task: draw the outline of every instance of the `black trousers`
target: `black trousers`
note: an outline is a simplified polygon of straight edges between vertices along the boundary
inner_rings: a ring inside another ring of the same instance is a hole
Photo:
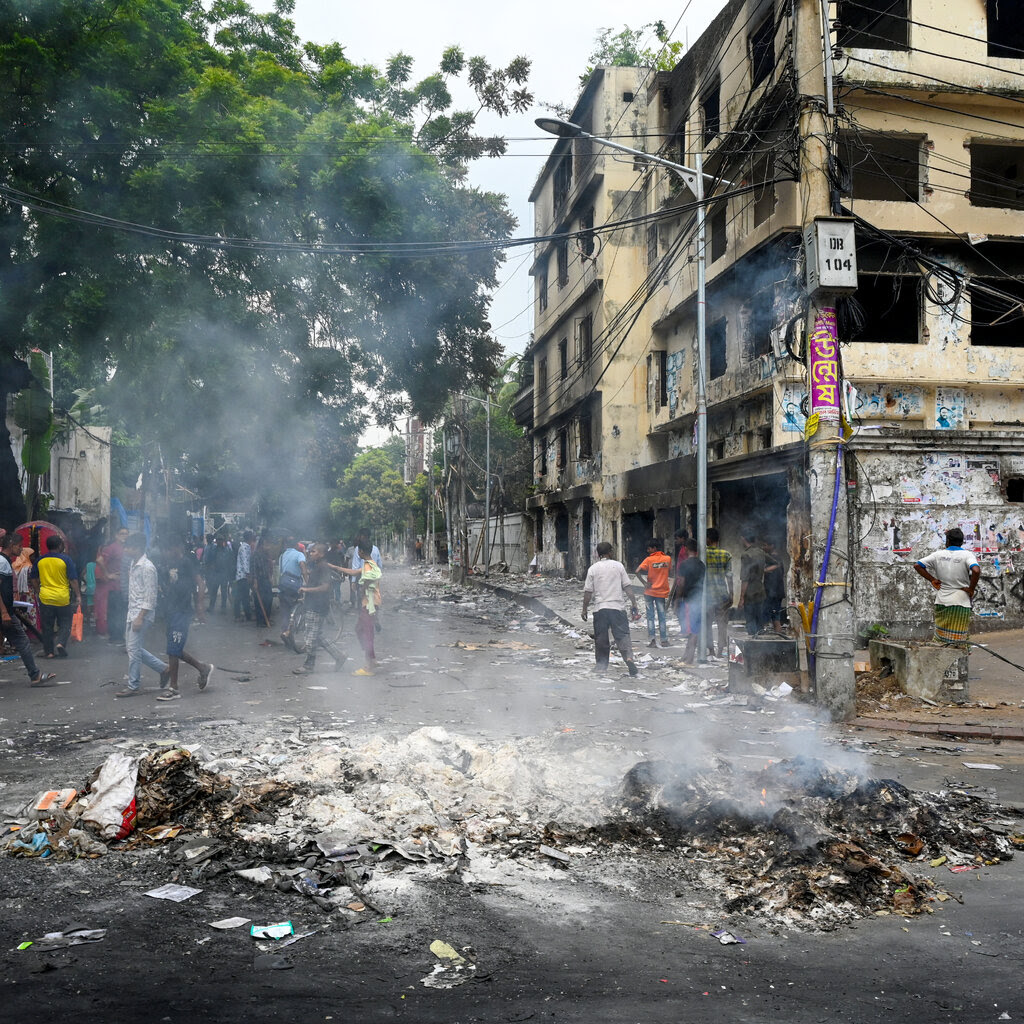
[[[595,633],[595,649],[597,668],[602,669],[608,668],[610,652],[610,633],[623,659],[628,662],[633,660],[633,655],[628,616],[624,610],[610,609],[601,609],[592,613]]]
[[[72,622],[73,608],[70,604],[62,606],[55,606],[46,604],[40,601],[40,615],[44,654],[53,655],[55,651],[55,642],[66,649],[69,641]]]

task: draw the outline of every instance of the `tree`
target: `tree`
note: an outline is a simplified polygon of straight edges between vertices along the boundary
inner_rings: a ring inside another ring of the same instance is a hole
[[[588,59],[588,65],[580,78],[580,85],[585,84],[597,66],[647,67],[659,71],[670,71],[678,62],[683,50],[683,42],[670,42],[664,22],[660,20],[632,29],[625,25],[617,34],[610,28],[601,29],[595,40],[595,47]],[[661,44],[658,48],[643,45],[652,36]]]
[[[397,438],[383,446],[369,449],[357,455],[338,483],[338,495],[331,500],[330,506],[333,525],[344,537],[352,536],[363,528],[374,532],[385,530],[400,531],[406,527],[413,497],[410,488],[404,483],[403,468],[405,453],[403,438]]]
[[[501,69],[451,46],[435,74],[415,83],[409,58],[397,55],[383,72],[349,61],[340,45],[302,45],[289,18],[292,0],[278,0],[272,13],[258,14],[243,0],[53,0],[45,4],[0,0],[0,98],[8,115],[0,134],[0,308],[6,325],[0,355],[12,357],[35,346],[58,351],[57,364],[74,379],[57,385],[59,408],[72,387],[91,386],[123,431],[178,458],[193,484],[225,483],[253,492],[302,493],[296,504],[333,484],[361,426],[372,417],[386,422],[407,408],[430,420],[450,387],[470,387],[492,377],[500,352],[487,320],[487,290],[494,286],[501,244],[515,224],[501,197],[464,186],[466,161],[502,149],[501,141],[475,138],[478,111],[520,109],[531,101],[525,85],[530,63],[519,57]],[[477,97],[477,111],[454,111],[448,83],[464,74]],[[479,239],[480,247],[431,249],[410,258],[411,246],[450,239]],[[325,437],[349,436],[324,459]],[[0,475],[10,473],[10,448],[0,452]]]

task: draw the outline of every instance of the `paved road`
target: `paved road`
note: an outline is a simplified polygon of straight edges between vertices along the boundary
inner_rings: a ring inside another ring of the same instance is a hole
[[[366,888],[383,913],[332,925],[290,947],[291,970],[257,970],[252,939],[240,931],[214,932],[207,922],[236,914],[259,920],[292,919],[297,931],[323,927],[328,919],[295,893],[266,892],[225,875],[207,882],[201,895],[181,905],[146,899],[141,892],[174,876],[168,850],[66,864],[0,859],[0,936],[7,1012],[13,1015],[60,1009],[81,1022],[142,1015],[154,1020],[557,1021],[838,1021],[1019,1019],[1024,1010],[1020,993],[1022,860],[956,877],[965,902],[937,903],[931,916],[875,918],[822,935],[727,918],[712,897],[680,886],[682,864],[672,851],[640,845],[612,854],[583,850],[566,869],[536,861],[481,865],[461,883],[439,871],[379,872]],[[504,822],[529,809],[582,808],[640,759],[720,756],[748,765],[795,754],[846,758],[853,767],[921,789],[983,784],[1005,803],[1024,807],[1021,746],[923,742],[813,724],[807,708],[784,701],[757,705],[715,705],[670,673],[594,677],[586,637],[548,628],[487,595],[448,602],[445,588],[406,571],[390,573],[382,672],[369,680],[326,671],[308,679],[290,674],[298,660],[281,646],[260,647],[255,630],[218,619],[193,631],[194,653],[223,667],[209,690],[165,706],[148,695],[126,701],[111,697],[125,670],[123,653],[94,640],[78,646],[59,668],[65,686],[29,691],[17,665],[0,671],[0,804],[11,810],[37,790],[81,781],[116,746],[180,742],[226,758],[280,753],[284,778],[312,777],[324,765],[295,743],[368,749],[394,776],[377,780],[375,813],[388,814],[420,784],[416,751],[428,749],[422,729],[444,728],[434,745],[447,752],[478,743],[493,763],[491,784],[503,797]],[[436,938],[476,949],[477,979],[454,990],[431,990],[420,983],[435,961],[427,947]],[[53,953],[15,952],[18,942],[76,921],[110,929],[104,942]],[[693,924],[741,929],[746,945],[723,946]],[[457,805],[437,807],[436,791],[421,791],[434,813],[456,817]],[[997,763],[1002,771],[965,769],[962,761]]]

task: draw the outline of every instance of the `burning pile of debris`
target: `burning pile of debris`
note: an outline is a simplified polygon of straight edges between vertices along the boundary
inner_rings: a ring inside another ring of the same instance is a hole
[[[919,795],[890,780],[876,781],[814,759],[792,758],[746,773],[717,758],[697,767],[635,759],[620,746],[598,749],[570,730],[488,746],[433,727],[402,736],[351,738],[340,732],[304,733],[206,753],[204,760],[184,746],[160,749],[139,759],[113,753],[82,789],[48,793],[0,842],[7,855],[67,859],[116,851],[169,863],[176,881],[195,883],[230,875],[267,889],[301,894],[329,913],[348,915],[378,909],[395,871],[414,878],[509,884],[561,874],[597,882],[643,870],[668,884],[728,913],[744,914],[785,927],[827,929],[876,912],[916,914],[943,894],[930,879],[914,874],[914,863],[961,872],[1007,859],[1023,840],[997,808],[959,789]]]
[[[742,912],[779,924],[827,929],[873,913],[918,914],[941,891],[931,879],[911,872],[912,863],[964,872],[1010,859],[1021,838],[1013,834],[1013,820],[1001,816],[998,808],[960,789],[915,794],[894,780],[870,780],[815,759],[800,757],[769,764],[757,772],[736,771],[722,758],[704,770],[665,762],[640,762],[627,773],[623,789],[625,812],[620,822],[609,822],[592,833],[617,843],[654,834],[664,846],[677,852],[687,878],[723,894],[725,912]]]

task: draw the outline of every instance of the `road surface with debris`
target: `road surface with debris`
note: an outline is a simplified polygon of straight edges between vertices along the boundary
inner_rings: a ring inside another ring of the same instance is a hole
[[[59,1009],[84,1022],[132,1015],[161,1020],[557,1021],[802,1020],[875,1021],[898,1015],[932,1021],[1020,1019],[1019,964],[1024,952],[1018,901],[1024,860],[1008,859],[1024,827],[1014,809],[1024,804],[1020,746],[913,741],[822,725],[812,708],[789,699],[730,695],[720,670],[684,672],[672,665],[672,651],[649,651],[641,678],[630,679],[619,662],[606,677],[594,675],[587,631],[545,620],[490,594],[455,590],[430,571],[391,570],[378,649],[382,669],[371,679],[349,675],[360,659],[353,640],[346,671],[292,676],[296,655],[217,615],[193,630],[189,649],[220,666],[209,691],[198,693],[183,665],[181,701],[158,704],[155,674],[141,697],[115,701],[125,668],[123,652],[90,638],[57,666],[62,686],[30,691],[16,662],[0,671],[0,808],[22,855],[0,857],[5,1005],[10,1014]],[[69,821],[36,826],[24,810],[43,790],[82,789],[111,755],[126,755],[138,769],[138,828],[123,841],[101,843]]]

